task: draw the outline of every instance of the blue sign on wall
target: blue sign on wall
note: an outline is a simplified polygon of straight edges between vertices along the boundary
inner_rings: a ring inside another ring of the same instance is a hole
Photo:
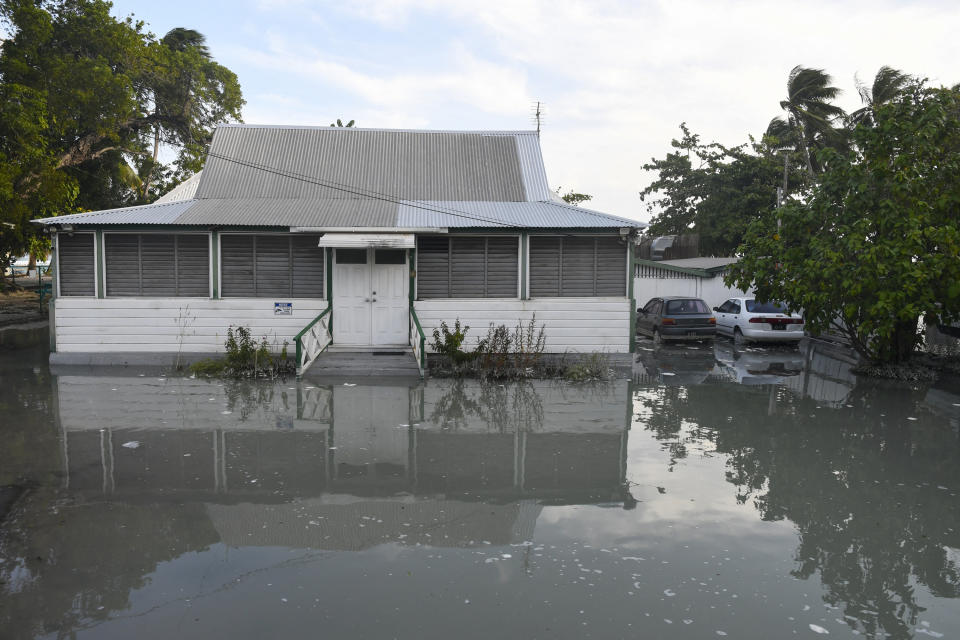
[[[292,302],[274,302],[274,315],[292,315]]]

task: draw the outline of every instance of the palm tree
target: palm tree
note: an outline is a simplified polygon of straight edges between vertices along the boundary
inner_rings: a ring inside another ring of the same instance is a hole
[[[877,107],[893,100],[904,93],[907,88],[917,81],[913,76],[887,66],[882,66],[876,75],[872,85],[868,86],[856,79],[857,88],[864,106],[850,114],[848,119],[851,128],[861,123],[872,127],[875,122],[875,111]]]
[[[807,171],[812,177],[815,173],[815,167],[811,149],[827,146],[839,147],[843,145],[845,136],[843,132],[837,130],[832,124],[846,115],[843,109],[831,103],[840,93],[840,89],[831,85],[832,77],[821,69],[806,68],[798,65],[792,69],[788,77],[788,98],[780,102],[780,106],[786,113],[786,119],[775,118],[771,125],[782,135],[783,126],[781,122],[787,125],[792,132],[792,141],[804,155]],[[772,131],[768,128],[768,133],[776,134]]]
[[[165,125],[158,121],[155,125],[152,156],[152,163],[148,164],[146,174],[139,186],[145,198],[153,175],[153,171],[157,164],[162,131],[163,127],[179,129],[184,137],[189,137],[190,112],[193,106],[194,84],[197,79],[192,75],[196,68],[189,68],[167,77],[157,78],[154,90],[154,115],[165,120]],[[211,62],[212,58],[204,35],[196,30],[178,27],[168,31],[159,43],[169,56],[191,54],[202,62]]]

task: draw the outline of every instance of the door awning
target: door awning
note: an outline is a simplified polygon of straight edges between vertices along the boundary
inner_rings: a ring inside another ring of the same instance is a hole
[[[318,247],[343,248],[364,248],[368,247],[405,249],[410,248],[415,248],[415,234],[387,233],[326,233],[319,240]]]

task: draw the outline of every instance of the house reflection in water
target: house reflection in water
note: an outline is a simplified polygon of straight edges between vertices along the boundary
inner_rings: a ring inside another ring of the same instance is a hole
[[[623,380],[595,386],[575,386],[539,381],[502,385],[465,381],[433,380],[413,386],[375,384],[229,383],[177,378],[60,375],[56,382],[65,462],[64,488],[73,495],[132,505],[166,503],[167,508],[201,504],[210,523],[224,544],[358,550],[388,542],[448,546],[515,543],[530,539],[543,504],[635,504],[626,487],[626,451],[630,412],[630,382]]]

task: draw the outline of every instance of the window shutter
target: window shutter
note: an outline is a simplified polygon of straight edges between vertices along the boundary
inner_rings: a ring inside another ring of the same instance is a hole
[[[113,234],[109,233],[104,235],[106,274],[106,296],[141,296],[140,283],[140,236],[133,234]]]
[[[324,250],[318,246],[320,236],[314,235],[308,236],[293,236],[292,242],[293,284],[292,297],[322,298],[324,293]]]
[[[177,295],[183,297],[206,297],[210,296],[209,253],[209,239],[207,235],[191,234],[176,235]]]
[[[484,297],[485,291],[485,275],[484,271],[485,251],[485,238],[481,237],[451,238],[450,263],[450,297],[457,298],[471,298]]]
[[[90,233],[78,233],[71,236],[62,233],[57,235],[59,265],[58,270],[60,295],[67,296],[95,296],[95,286],[94,235]]]
[[[567,297],[594,296],[595,252],[595,238],[589,237],[568,237],[563,239],[562,265],[561,296]]]
[[[143,234],[140,239],[141,261],[141,285],[142,295],[154,297],[174,297],[176,293],[176,270],[174,244],[174,236],[165,234]]]
[[[290,236],[272,236],[262,235],[255,238],[255,258],[256,262],[255,277],[256,297],[266,297],[289,296],[291,292],[291,269]]]
[[[418,237],[417,272],[417,291],[419,299],[440,298],[450,297],[450,281],[449,238],[445,237],[428,237]]]
[[[561,260],[562,248],[562,238],[556,237],[535,237],[530,238],[530,296],[535,297],[554,297],[560,295]]]
[[[519,239],[515,237],[488,237],[487,242],[486,271],[486,297],[517,297],[519,265]]]
[[[597,255],[596,288],[595,295],[617,297],[626,295],[626,273],[627,269],[626,262],[627,248],[618,238],[597,238]]]
[[[245,235],[221,235],[221,259],[222,265],[221,280],[222,296],[227,297],[254,297],[255,293],[254,278],[254,251],[253,236]]]

